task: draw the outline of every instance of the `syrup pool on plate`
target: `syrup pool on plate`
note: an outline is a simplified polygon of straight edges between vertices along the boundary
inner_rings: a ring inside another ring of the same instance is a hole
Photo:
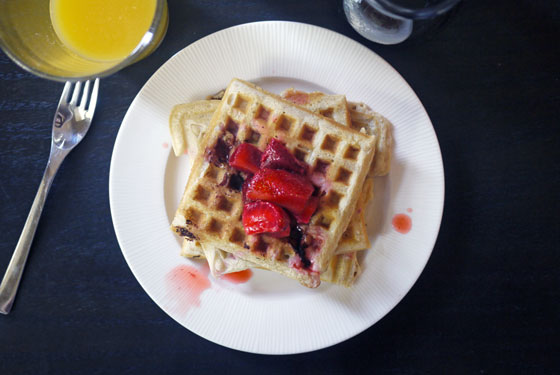
[[[156,0],[50,0],[51,21],[57,35],[67,47],[77,54],[88,59],[98,61],[117,61],[125,59],[136,47],[150,27],[154,17],[156,8]]]

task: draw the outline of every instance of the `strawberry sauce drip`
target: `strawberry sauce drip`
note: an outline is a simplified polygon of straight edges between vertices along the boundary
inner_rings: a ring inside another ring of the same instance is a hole
[[[194,267],[186,265],[181,265],[172,269],[166,276],[166,284],[168,291],[173,297],[175,299],[175,303],[174,307],[178,313],[185,313],[192,308],[200,306],[200,297],[203,292],[211,287],[211,284],[207,276],[207,273]]]
[[[245,283],[250,280],[253,274],[253,272],[249,269],[241,271],[225,274],[220,277],[222,279],[234,284],[240,284]]]
[[[411,230],[412,226],[412,222],[411,217],[406,214],[401,213],[399,214],[395,214],[392,220],[392,225],[394,229],[398,232],[402,234],[406,234]]]

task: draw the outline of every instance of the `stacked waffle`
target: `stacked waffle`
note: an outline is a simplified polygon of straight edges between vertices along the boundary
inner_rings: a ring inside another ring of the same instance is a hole
[[[176,155],[182,154],[187,146],[193,163],[187,185],[172,224],[172,229],[183,238],[182,255],[190,257],[206,257],[214,275],[255,267],[274,271],[295,279],[307,287],[317,287],[321,280],[351,286],[360,271],[356,252],[369,248],[363,209],[373,194],[373,176],[386,174],[390,163],[391,143],[391,128],[389,122],[362,104],[348,103],[343,95],[309,94],[287,89],[282,98],[244,81],[234,79],[225,91],[221,100],[208,100],[175,106],[169,121]],[[274,142],[281,143],[305,168],[304,174],[314,186],[314,194],[319,204],[307,223],[296,226],[293,217],[290,236],[280,236],[268,233],[248,234],[242,223],[245,197],[240,187],[254,179],[251,174],[240,173],[228,163],[233,153],[240,145],[249,144],[262,152]]]

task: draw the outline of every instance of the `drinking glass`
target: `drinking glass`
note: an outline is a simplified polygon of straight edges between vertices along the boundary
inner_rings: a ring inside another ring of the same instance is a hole
[[[443,18],[445,14],[461,0],[343,0],[343,7],[348,21],[355,30],[364,37],[375,42],[388,45],[401,43],[414,34],[422,32]]]
[[[168,13],[166,0],[156,0],[155,13],[149,28],[140,41],[128,56],[117,60],[108,61],[96,60],[77,54],[65,44],[57,35],[51,22],[50,5],[50,0],[2,0],[0,4],[0,48],[17,64],[24,69],[40,77],[58,81],[65,81],[86,80],[96,77],[102,77],[113,73],[145,57],[155,50],[162,40],[166,32],[168,24]],[[83,17],[93,16],[90,14],[82,14]]]

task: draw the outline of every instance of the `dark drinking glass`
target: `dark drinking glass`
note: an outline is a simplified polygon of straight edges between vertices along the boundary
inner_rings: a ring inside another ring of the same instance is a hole
[[[383,44],[395,44],[400,43],[407,39],[416,31],[427,28],[428,24],[433,24],[458,3],[461,0],[343,0],[344,11],[349,22],[356,31],[366,38],[375,42]]]

